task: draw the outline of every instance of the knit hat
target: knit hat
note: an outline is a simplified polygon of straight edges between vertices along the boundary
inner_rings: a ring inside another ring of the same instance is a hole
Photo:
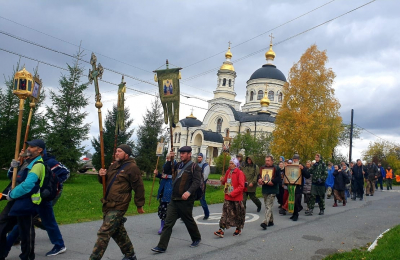
[[[202,153],[198,153],[198,158],[199,156],[203,158],[204,157]]]
[[[122,144],[117,147],[118,148],[119,148],[124,151],[124,152],[130,156],[132,155],[132,148],[126,144]]]

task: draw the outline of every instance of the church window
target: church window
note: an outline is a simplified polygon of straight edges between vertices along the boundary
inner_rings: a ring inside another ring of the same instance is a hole
[[[178,142],[177,141],[177,133],[175,133],[174,143]]]
[[[231,79],[229,79],[228,84],[229,87],[231,87]]]
[[[225,136],[228,136],[229,134],[229,128],[227,128],[225,134]]]
[[[274,92],[273,91],[269,91],[268,94],[268,98],[271,102],[274,101]]]
[[[216,132],[219,133],[221,132],[222,124],[223,121],[220,117],[217,121],[217,127]]]
[[[193,141],[193,137],[194,133],[193,131],[191,134],[191,143]]]
[[[248,127],[248,129],[246,129],[246,133],[251,133],[251,131]]]
[[[178,143],[180,143],[181,135],[181,133],[179,133],[178,136]]]
[[[263,97],[263,92],[264,91],[260,90],[258,92],[257,100],[261,100]]]
[[[223,82],[222,86],[226,86],[226,78],[223,78]]]
[[[283,94],[281,93],[279,93],[278,98],[278,102],[282,103],[283,99]]]
[[[250,101],[253,101],[254,92],[252,90],[250,93]]]

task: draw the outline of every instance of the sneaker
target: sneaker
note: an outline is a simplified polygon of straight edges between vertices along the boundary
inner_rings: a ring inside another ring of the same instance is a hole
[[[317,215],[324,215],[324,210],[320,210],[319,214]]]
[[[263,229],[264,230],[268,229],[267,228],[267,224],[263,223],[260,224],[260,225]]]
[[[369,194],[366,194],[366,196],[369,196]]]
[[[153,252],[160,253],[165,253],[166,249],[161,248],[157,246],[151,249]]]
[[[137,258],[135,254],[134,255],[129,257],[127,256],[126,256],[121,260],[137,260]]]
[[[233,236],[237,236],[241,235],[241,230],[236,229],[234,233],[233,232]]]
[[[223,238],[224,236],[224,231],[221,229],[217,230],[219,231],[214,232],[214,235],[219,236],[217,237]]]
[[[270,227],[270,226],[274,226],[274,223],[273,222],[269,222],[267,226]]]
[[[333,207],[337,207],[338,206],[336,202],[333,204]]]
[[[294,215],[292,219],[293,221],[297,221],[298,219],[298,215]]]
[[[66,251],[66,247],[64,246],[60,247],[62,246],[55,245],[52,250],[47,253],[46,252],[46,256],[54,256],[65,252]]]
[[[209,216],[205,216],[204,215],[203,220],[205,220],[209,219]]]
[[[201,239],[199,240],[193,241],[191,245],[189,246],[193,248],[195,247],[198,247],[201,241]]]

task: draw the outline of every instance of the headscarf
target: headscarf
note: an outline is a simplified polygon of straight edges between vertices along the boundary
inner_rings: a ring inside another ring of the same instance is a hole
[[[233,158],[229,161],[234,163],[236,167],[239,167],[240,165],[239,160],[237,158]]]
[[[280,156],[280,157],[282,160],[282,162],[285,162],[285,160],[284,156]]]

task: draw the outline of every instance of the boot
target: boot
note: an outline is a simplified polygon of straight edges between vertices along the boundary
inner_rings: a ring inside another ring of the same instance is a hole
[[[306,216],[312,216],[313,212],[313,209],[309,209],[309,210],[306,214]]]
[[[346,206],[346,200],[343,201],[343,206]]]
[[[161,220],[161,225],[159,230],[158,231],[159,236],[162,232],[165,222],[164,220]]]
[[[361,193],[360,198],[360,199],[358,200],[363,201],[363,193],[362,195]]]
[[[324,210],[320,210],[319,214],[317,215],[324,215]]]
[[[335,203],[334,201],[333,207],[337,207],[338,206],[336,201]]]
[[[298,219],[298,214],[295,215],[294,214],[292,220],[295,221],[299,220]]]
[[[354,192],[351,199],[355,201],[356,199],[356,194]]]

